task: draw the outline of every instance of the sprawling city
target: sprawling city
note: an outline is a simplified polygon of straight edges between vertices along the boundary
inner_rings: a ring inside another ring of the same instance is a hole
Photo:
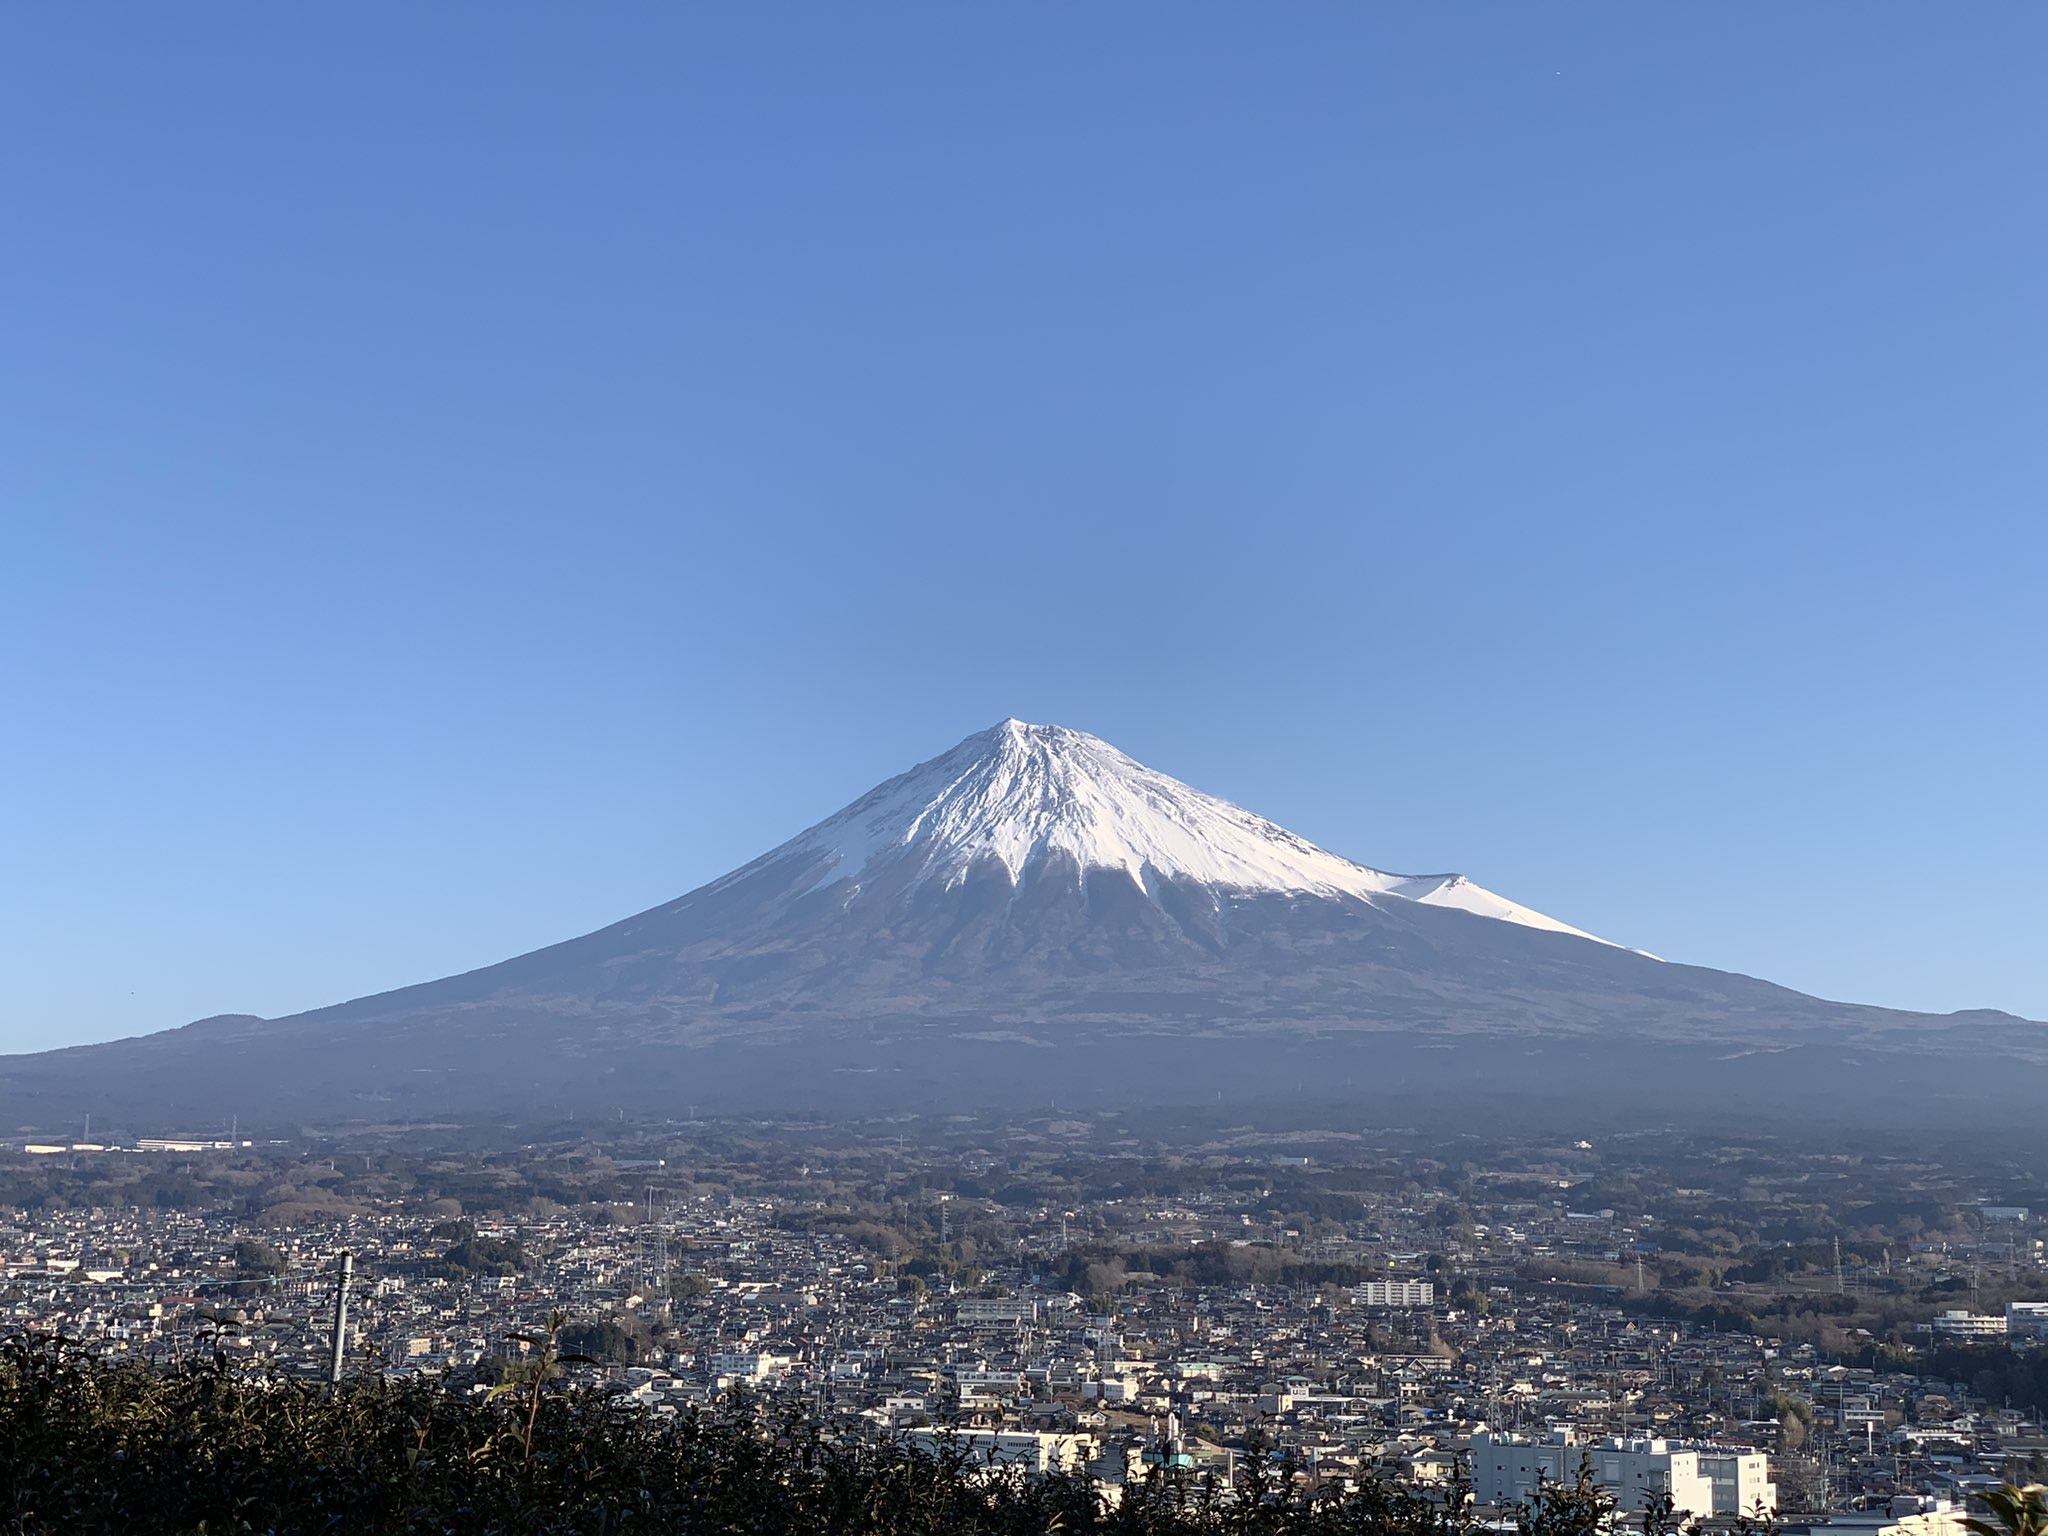
[[[1278,1455],[1309,1488],[1383,1478],[1503,1513],[1585,1468],[1626,1514],[1663,1495],[1694,1516],[1902,1536],[1959,1536],[1972,1493],[2048,1471],[2048,1245],[2021,1194],[2039,1188],[1993,1147],[1903,1136],[1883,1154],[1770,1136],[1736,1146],[1671,1132],[1601,1140],[1270,1128],[1209,1115],[1034,1116],[563,1125],[520,1147],[478,1152],[476,1133],[449,1126],[293,1142],[204,1135],[17,1145],[0,1154],[0,1317],[114,1361],[216,1358],[309,1381],[377,1375],[430,1378],[466,1395],[488,1394],[552,1350],[565,1379],[660,1416],[741,1400],[797,1406],[843,1438],[965,1448],[1004,1468],[1086,1473],[1109,1499],[1164,1467],[1231,1481],[1240,1458]]]

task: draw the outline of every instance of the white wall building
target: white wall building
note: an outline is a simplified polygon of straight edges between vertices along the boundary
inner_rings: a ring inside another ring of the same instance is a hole
[[[1840,1511],[1829,1515],[1827,1527],[1832,1536],[1967,1536],[1963,1512],[1945,1500],[1920,1499],[1909,1496],[1893,1500],[1888,1508],[1869,1511]]]
[[[1001,1330],[1031,1325],[1037,1322],[1039,1313],[1038,1303],[1032,1298],[980,1298],[962,1298],[955,1306],[955,1319],[961,1326],[978,1330],[988,1329]]]
[[[2007,1317],[1996,1315],[1978,1315],[1962,1309],[1943,1311],[1932,1320],[1931,1328],[1935,1337],[1966,1338],[2004,1336],[2007,1331]]]
[[[1353,1304],[1371,1307],[1428,1307],[1434,1304],[1434,1282],[1420,1280],[1367,1281],[1353,1290],[1352,1295]]]
[[[1501,1505],[1525,1501],[1535,1493],[1539,1480],[1567,1484],[1576,1481],[1582,1462],[1589,1464],[1596,1484],[1615,1497],[1620,1510],[1631,1514],[1668,1491],[1677,1510],[1700,1516],[1753,1513],[1760,1502],[1766,1510],[1776,1510],[1776,1489],[1769,1479],[1768,1456],[1745,1448],[1691,1445],[1659,1439],[1580,1441],[1571,1428],[1559,1428],[1544,1438],[1477,1431],[1472,1440],[1472,1475],[1475,1498],[1482,1504]]]
[[[2007,1331],[2010,1335],[2025,1337],[2040,1337],[2048,1334],[2048,1302],[2020,1302],[2008,1302],[2006,1310]]]
[[[1766,1453],[1742,1447],[1702,1446],[1697,1449],[1698,1468],[1711,1484],[1713,1501],[1711,1513],[1716,1516],[1756,1516],[1760,1510],[1774,1515],[1778,1506],[1777,1488],[1771,1480],[1769,1458]]]
[[[1097,1401],[1105,1403],[1120,1403],[1134,1401],[1139,1394],[1139,1383],[1136,1377],[1109,1375],[1096,1380],[1081,1383],[1080,1392],[1084,1401]]]
[[[793,1362],[789,1357],[763,1353],[741,1352],[720,1352],[710,1355],[709,1366],[711,1374],[718,1377],[752,1380],[765,1379],[783,1374]]]

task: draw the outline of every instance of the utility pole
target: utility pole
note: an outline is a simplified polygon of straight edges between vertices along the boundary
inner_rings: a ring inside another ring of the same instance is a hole
[[[1837,1287],[1837,1294],[1843,1294],[1846,1288],[1843,1264],[1840,1246],[1839,1235],[1833,1239],[1833,1246]]]
[[[345,1355],[348,1290],[352,1276],[353,1257],[351,1252],[344,1250],[340,1256],[340,1270],[335,1300],[330,1379],[332,1384],[337,1386],[341,1383]]]

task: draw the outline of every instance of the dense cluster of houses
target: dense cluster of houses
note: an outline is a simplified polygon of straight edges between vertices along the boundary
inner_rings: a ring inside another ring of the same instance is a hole
[[[326,1220],[251,1237],[227,1217],[140,1211],[22,1212],[0,1222],[0,1317],[8,1327],[56,1331],[106,1355],[168,1359],[199,1349],[311,1376],[330,1370],[342,1252],[350,1254],[343,1369],[434,1373],[479,1391],[548,1351],[551,1316],[605,1363],[570,1367],[660,1414],[741,1396],[799,1402],[846,1433],[899,1434],[1029,1468],[1088,1467],[1109,1486],[1159,1465],[1228,1476],[1239,1457],[1277,1452],[1312,1479],[1382,1474],[1441,1489],[1465,1479],[1482,1500],[1506,1503],[1585,1467],[1626,1504],[1663,1491],[1700,1515],[1828,1510],[1910,1536],[1957,1536],[1954,1511],[2016,1458],[2048,1454],[2038,1426],[1959,1383],[1831,1365],[1812,1348],[1648,1318],[1585,1288],[1534,1283],[1473,1253],[1390,1252],[1384,1273],[1354,1285],[1203,1286],[1127,1271],[1112,1292],[1087,1297],[1049,1281],[1030,1248],[967,1279],[935,1273],[911,1282],[851,1237],[779,1223],[771,1203],[725,1197],[683,1201],[648,1222],[594,1224],[583,1215],[464,1227],[472,1270],[450,1263],[450,1230],[417,1215]],[[1189,1241],[1189,1211],[1146,1211],[1131,1230],[1162,1222]],[[1238,1235],[1218,1216],[1211,1241],[1287,1241],[1287,1233]]]

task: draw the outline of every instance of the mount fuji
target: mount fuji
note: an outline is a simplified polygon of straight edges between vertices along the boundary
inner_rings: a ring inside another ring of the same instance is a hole
[[[1998,1060],[1997,1088],[2039,1095],[2048,1028],[1989,1011],[1935,1016],[1826,1002],[1744,976],[1667,962],[1598,938],[1452,874],[1394,875],[1347,859],[1149,768],[1083,732],[1006,720],[884,784],[754,861],[673,901],[599,931],[486,968],[274,1021],[227,1015],[132,1040],[0,1060],[0,1108],[36,1123],[66,1123],[81,1109],[126,1118],[221,1114],[373,1118],[590,1109],[881,1110],[1039,1104],[1181,1103],[1318,1094],[1405,1116],[1484,1102],[1581,1118],[1652,1102],[1667,1116],[1834,1102],[1923,1104],[1983,1091],[1961,1062]]]

